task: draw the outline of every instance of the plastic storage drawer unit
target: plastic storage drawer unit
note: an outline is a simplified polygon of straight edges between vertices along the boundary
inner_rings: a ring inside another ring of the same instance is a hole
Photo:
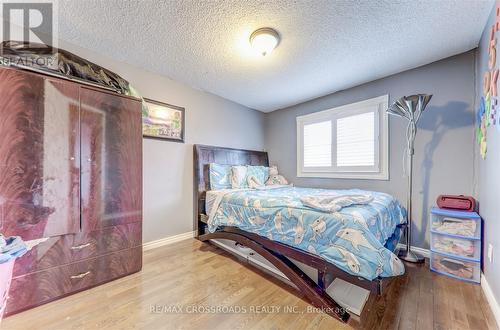
[[[431,251],[430,266],[432,271],[462,280],[476,283],[480,283],[481,258],[482,246],[481,242],[482,228],[481,217],[475,212],[464,212],[444,209],[432,208],[430,216],[431,228],[430,232]]]

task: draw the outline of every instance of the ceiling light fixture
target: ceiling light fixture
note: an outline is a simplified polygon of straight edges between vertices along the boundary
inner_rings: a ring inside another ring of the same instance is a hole
[[[260,55],[265,56],[270,53],[276,48],[280,41],[280,37],[277,31],[271,28],[265,27],[266,28],[261,28],[253,32],[250,37],[250,43],[253,49],[255,49]]]

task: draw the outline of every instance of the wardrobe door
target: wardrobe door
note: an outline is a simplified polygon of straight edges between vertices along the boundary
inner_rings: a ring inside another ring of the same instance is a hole
[[[141,221],[142,217],[142,148],[141,103],[135,99],[88,88],[80,87],[81,129],[81,178],[82,228],[85,232],[104,227]]]
[[[0,68],[0,137],[2,141],[0,145],[0,232],[6,236],[19,235],[25,240],[78,232],[80,228],[79,181],[80,172],[79,167],[79,121],[78,86],[72,83],[14,69]]]

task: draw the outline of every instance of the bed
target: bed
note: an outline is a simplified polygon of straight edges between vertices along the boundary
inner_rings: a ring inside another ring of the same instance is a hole
[[[394,253],[400,234],[406,223],[406,212],[393,197],[383,193],[354,190],[335,191],[331,190],[282,186],[257,189],[233,189],[210,191],[208,168],[210,163],[237,165],[255,165],[268,166],[268,155],[264,152],[194,145],[194,181],[195,227],[201,242],[213,239],[229,239],[249,247],[273,264],[301,291],[311,304],[344,322],[348,320],[349,314],[324,292],[336,277],[369,290],[380,295],[393,278],[404,273],[404,266]],[[304,198],[308,196],[323,196],[329,194],[348,196],[369,194],[371,199],[368,204],[346,207],[335,213],[321,211],[303,204]],[[290,259],[301,262],[318,270],[317,282],[306,276]]]

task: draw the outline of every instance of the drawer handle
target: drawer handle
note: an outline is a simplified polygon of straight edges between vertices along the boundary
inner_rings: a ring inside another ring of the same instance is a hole
[[[74,246],[71,247],[72,250],[80,250],[85,248],[91,245],[91,243],[87,243],[85,244]]]
[[[76,275],[70,276],[71,279],[80,279],[85,277],[91,273],[92,272],[88,271],[87,272]]]

